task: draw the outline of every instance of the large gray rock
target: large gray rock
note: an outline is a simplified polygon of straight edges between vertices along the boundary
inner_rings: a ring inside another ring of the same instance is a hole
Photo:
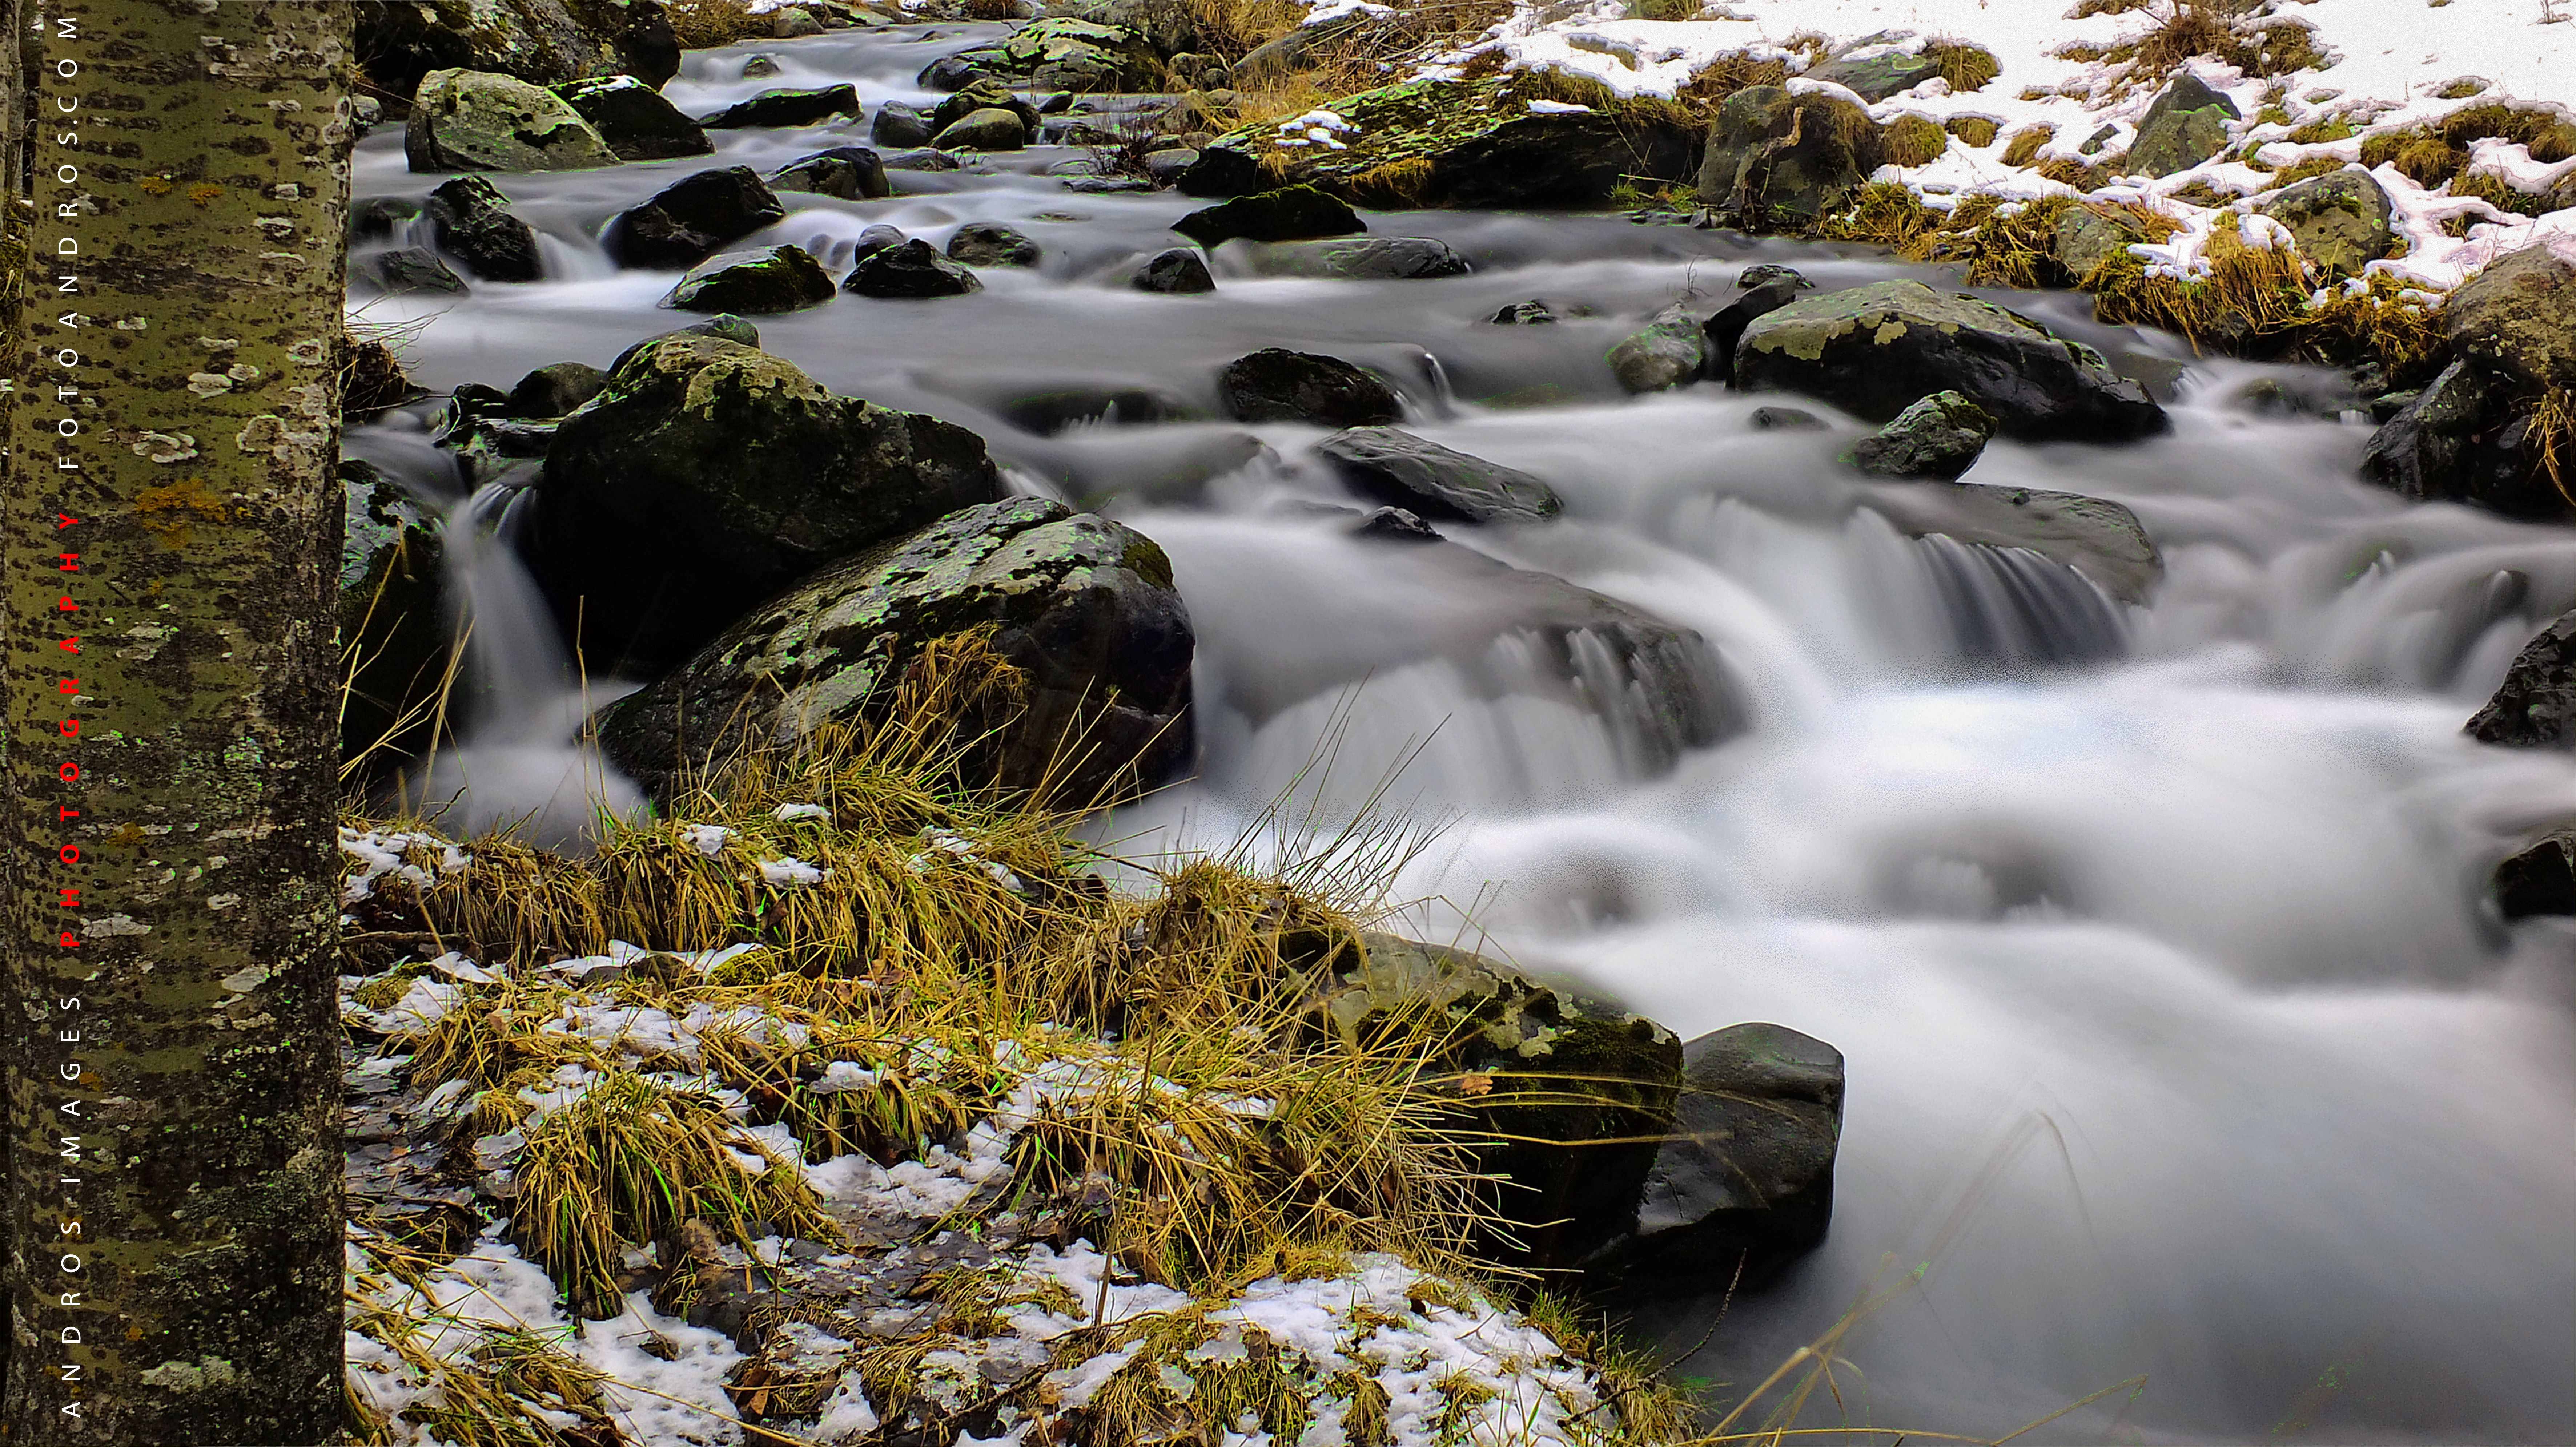
[[[1931,482],[1884,488],[1874,493],[1870,505],[1911,536],[1941,535],[1966,544],[2029,550],[2076,571],[2114,599],[2143,605],[2162,576],[2161,554],[2132,511],[2117,502],[2078,494],[2000,485]]]
[[[1023,149],[1027,144],[1029,128],[1012,110],[996,107],[986,107],[972,111],[942,128],[931,143],[942,150],[1011,151]]]
[[[788,743],[829,724],[856,721],[885,706],[909,663],[935,638],[994,625],[994,647],[1029,674],[1027,712],[978,769],[1005,786],[1031,787],[1070,735],[1089,754],[1062,784],[1054,801],[1079,805],[1123,772],[1143,784],[1158,783],[1186,765],[1192,753],[1187,716],[1194,637],[1162,549],[1121,524],[1041,499],[1014,499],[970,506],[812,574],[744,617],[652,687],[610,709],[600,736],[605,752],[651,791],[666,792],[677,764],[727,753],[743,743]]]
[[[1705,322],[1677,304],[1660,312],[1643,329],[1621,340],[1607,353],[1607,364],[1625,389],[1635,394],[1685,386],[1701,376],[1706,365]]]
[[[2159,178],[2197,165],[2222,151],[2230,139],[2228,123],[2240,116],[2234,102],[2188,73],[2180,73],[2151,102],[2127,154],[2126,171]]]
[[[1545,482],[1529,474],[1456,451],[1391,427],[1370,426],[1345,429],[1318,443],[1317,450],[1353,489],[1378,501],[1407,509],[1425,518],[1481,523],[1539,521],[1559,514],[1563,502]]]
[[[433,252],[426,248],[408,247],[363,252],[353,256],[350,267],[352,278],[387,294],[466,294],[471,288]]]
[[[661,5],[650,0],[360,0],[355,5],[355,54],[370,83],[395,97],[412,97],[427,73],[458,69],[505,74],[535,85],[548,86],[592,76],[631,75],[656,88],[678,73],[681,49]]]
[[[1919,398],[1944,389],[1961,392],[1995,417],[2003,434],[2024,439],[2125,440],[2161,431],[2168,425],[2164,412],[2135,382],[2114,373],[2099,352],[1989,303],[1899,279],[1814,296],[1783,306],[1751,321],[1735,349],[1734,376],[1739,388],[1795,390],[1820,397],[1872,421],[1885,422]]]
[[[1804,79],[1844,86],[1873,104],[1901,93],[1941,74],[1939,62],[1920,55],[1892,51],[1865,58],[1832,59],[1803,73]]]
[[[1995,432],[1995,420],[1982,407],[1955,391],[1943,391],[1929,395],[1908,406],[1877,433],[1854,444],[1845,459],[1860,471],[1883,477],[1952,480],[1971,468]]]
[[[602,237],[603,250],[621,266],[640,268],[683,268],[696,265],[723,247],[786,217],[785,208],[751,167],[739,166],[697,172],[663,189],[646,202],[614,217]]]
[[[603,392],[565,419],[553,440],[538,493],[542,580],[562,619],[579,619],[590,666],[600,671],[675,661],[716,635],[750,607],[817,567],[922,526],[947,512],[1002,496],[1001,479],[979,436],[950,424],[833,394],[785,360],[700,330],[648,340],[618,359]]]
[[[1744,332],[1756,318],[1794,302],[1799,291],[1812,289],[1812,284],[1792,268],[1775,265],[1748,267],[1737,279],[1741,294],[1708,318],[1702,327],[1703,349],[1702,375],[1733,386],[1734,351]]]
[[[1429,1019],[1453,1042],[1441,1065],[1460,1079],[1461,1105],[1471,1116],[1470,1131],[1495,1138],[1477,1150],[1480,1168],[1498,1178],[1493,1201],[1519,1243],[1522,1263],[1543,1267],[1571,1265],[1594,1253],[1632,1220],[1660,1139],[1672,1127],[1684,1056],[1673,1032],[1615,1005],[1543,983],[1501,963],[1458,949],[1366,931],[1337,941],[1315,968],[1312,1013],[1320,1030],[1362,1045],[1399,1019]]]
[[[1078,93],[1152,91],[1160,88],[1165,71],[1153,45],[1143,35],[1124,26],[1071,17],[1035,19],[1016,31],[987,65],[1002,74],[1025,78],[1033,88]]]
[[[2499,689],[2466,726],[2466,732],[2481,742],[2521,747],[2576,748],[2576,611],[2570,611],[2535,636],[2516,657]]]
[[[1345,202],[1311,185],[1300,184],[1242,196],[1190,213],[1172,224],[1171,229],[1210,249],[1236,237],[1268,242],[1343,236],[1365,231],[1366,226]]]
[[[2413,501],[2463,501],[2521,518],[2554,519],[2568,515],[2570,503],[2548,475],[2540,440],[2534,433],[2529,386],[2473,354],[2458,357],[2376,431],[2365,446],[2360,466],[2363,478]],[[2548,352],[2537,349],[2531,355],[2544,359]]]
[[[451,69],[432,72],[421,80],[406,127],[405,146],[409,168],[416,172],[461,171],[544,172],[618,165],[620,161],[601,135],[564,100],[544,89],[505,75]]]
[[[1698,1038],[1683,1048],[1683,1079],[1670,1133],[1656,1151],[1644,1180],[1632,1224],[1587,1264],[1587,1275],[1630,1297],[1710,1295],[1763,1285],[1791,1260],[1822,1242],[1830,1224],[1845,1082],[1843,1057],[1833,1046],[1785,1027],[1760,1022],[1735,1026]]]
[[[645,161],[711,153],[715,148],[703,129],[651,86],[633,76],[621,75],[567,82],[551,88],[596,129],[616,155],[626,161]]]
[[[508,411],[511,416],[523,418],[556,418],[567,414],[596,395],[605,387],[606,372],[582,362],[559,362],[533,369],[517,382],[508,395]]]
[[[1391,423],[1401,419],[1401,406],[1393,389],[1371,371],[1334,357],[1270,347],[1230,362],[1219,376],[1218,393],[1230,417],[1247,422],[1301,421],[1323,426],[1352,427]]]
[[[2074,281],[2081,282],[2105,262],[2144,239],[2144,233],[2128,216],[2110,209],[2097,210],[2088,205],[2069,206],[2061,216],[2053,236],[2053,255]]]
[[[1467,258],[1437,238],[1407,237],[1353,237],[1345,239],[1290,242],[1256,248],[1248,259],[1253,270],[1262,275],[1325,277],[1361,280],[1399,280],[1432,279],[1469,274],[1473,268]]]
[[[2576,389],[2576,269],[2546,246],[2535,244],[2498,258],[2450,294],[2441,312],[2445,334],[2455,352],[2529,387]]]
[[[2355,168],[2310,178],[2284,189],[2256,209],[2289,227],[2302,254],[2322,268],[2330,280],[2359,274],[2364,266],[2387,255],[2395,243],[2389,199],[2368,172]]]
[[[759,252],[721,254],[691,270],[661,302],[665,306],[693,312],[756,315],[783,313],[827,302],[835,295],[835,285],[818,260],[799,246],[781,245]]]
[[[1878,130],[1865,113],[1846,100],[1820,94],[1796,96],[1779,86],[1750,86],[1726,96],[1711,124],[1697,181],[1698,200],[1723,219],[1750,231],[1803,231],[1864,184],[1875,162]]]
[[[438,247],[463,262],[477,278],[490,281],[523,282],[538,280],[544,274],[535,231],[509,211],[507,198],[481,176],[463,176],[443,184],[432,192],[427,209],[433,220],[433,234]]]

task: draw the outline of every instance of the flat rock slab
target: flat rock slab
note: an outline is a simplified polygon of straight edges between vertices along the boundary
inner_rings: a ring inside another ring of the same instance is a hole
[[[1378,501],[1407,509],[1426,518],[1482,523],[1541,521],[1562,511],[1562,501],[1544,481],[1524,472],[1456,451],[1392,427],[1370,426],[1347,429],[1325,439],[1316,449],[1354,489]]]
[[[2077,494],[2016,487],[1954,482],[1926,482],[1883,487],[1872,492],[1869,504],[1910,535],[1941,534],[1965,543],[2024,548],[2071,568],[2122,602],[2143,603],[2162,575],[2161,556],[2132,511],[2117,502]]]

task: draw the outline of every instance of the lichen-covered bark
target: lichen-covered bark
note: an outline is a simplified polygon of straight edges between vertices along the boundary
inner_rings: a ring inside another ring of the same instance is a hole
[[[350,12],[329,0],[62,0],[48,9],[34,183],[39,290],[24,314],[6,505],[7,1011],[12,1339],[0,1424],[10,1442],[309,1443],[329,1439],[342,1422],[333,862],[335,638],[331,611],[342,503],[333,481],[349,118]]]

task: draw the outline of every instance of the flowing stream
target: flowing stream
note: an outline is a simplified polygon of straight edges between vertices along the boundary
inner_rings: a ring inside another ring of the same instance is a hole
[[[836,301],[759,323],[764,344],[836,390],[962,422],[987,436],[1018,487],[1113,512],[1169,551],[1198,633],[1199,776],[1104,825],[1131,850],[1231,841],[1295,780],[1328,821],[1360,808],[1445,828],[1399,881],[1416,927],[1586,980],[1682,1033],[1770,1019],[1834,1042],[1850,1063],[1836,1220],[1828,1243],[1774,1288],[1726,1304],[1722,1280],[1644,1319],[1717,1400],[1737,1394],[1875,1290],[1887,1299],[1836,1340],[1841,1407],[1820,1391],[1805,1418],[1998,1435],[2129,1377],[2146,1377],[2024,1441],[2546,1441],[2576,1439],[2576,993],[2565,921],[2500,922],[2482,896],[2485,872],[2519,834],[2570,811],[2567,757],[2476,746],[2459,732],[2527,636],[2576,601],[2568,534],[2449,506],[2410,506],[2352,480],[2366,425],[2231,401],[2257,376],[2314,394],[2332,380],[2290,369],[2195,363],[2181,377],[2171,434],[2123,448],[1995,443],[1968,479],[2093,494],[2133,508],[2163,552],[2165,578],[2136,605],[2035,554],[1906,535],[1903,500],[1832,461],[1862,428],[1819,403],[1698,388],[1630,400],[1602,355],[1656,309],[1760,259],[1794,264],[1822,288],[1935,270],[1598,214],[1371,213],[1372,234],[1444,238],[1477,269],[1436,282],[1263,278],[1228,247],[1213,296],[1142,295],[1124,280],[1194,202],[1177,194],[1077,195],[1043,172],[1086,152],[1045,146],[944,172],[896,171],[897,197],[857,203],[783,192],[792,214],[742,246],[801,243],[841,275],[861,230],[882,221],[937,242],[964,221],[1008,222],[1045,248],[1036,270],[984,269],[982,294],[932,302]],[[1717,744],[1653,759],[1614,694],[1583,686],[1456,554],[1357,538],[1319,503],[1360,506],[1310,454],[1319,429],[1182,420],[1137,425],[1060,394],[1123,389],[1210,418],[1220,365],[1264,345],[1333,352],[1398,380],[1421,436],[1541,476],[1566,499],[1563,519],[1520,530],[1443,527],[1453,541],[1700,631],[1726,660],[1741,726]],[[773,168],[865,129],[718,132],[718,156],[497,181],[546,239],[548,281],[365,305],[365,321],[435,317],[408,352],[416,381],[500,385],[559,359],[594,363],[691,317],[655,308],[674,276],[614,270],[592,240],[611,214],[710,163]],[[462,770],[480,820],[525,814],[584,765],[563,744],[577,687],[506,547],[462,550],[485,685]],[[993,27],[904,27],[692,54],[667,93],[694,114],[771,86],[856,81],[864,100],[924,100],[913,74]],[[2183,358],[2176,342],[2093,325],[2079,296],[2018,294],[2008,303],[2107,349]],[[391,128],[360,144],[359,194],[422,195]],[[1825,431],[1757,430],[1761,402],[1805,405]],[[1498,307],[1539,297],[1566,318],[1553,326],[1492,325]],[[396,423],[352,438],[373,456],[421,449]],[[783,74],[741,79],[751,49],[777,55]]]

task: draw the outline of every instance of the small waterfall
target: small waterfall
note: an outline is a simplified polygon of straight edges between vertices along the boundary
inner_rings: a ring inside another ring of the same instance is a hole
[[[1937,533],[1916,540],[1945,608],[1960,659],[1976,663],[2079,663],[2119,657],[2125,650],[2125,635],[2116,604],[2099,588],[2074,570],[2026,549],[1963,543]]]

